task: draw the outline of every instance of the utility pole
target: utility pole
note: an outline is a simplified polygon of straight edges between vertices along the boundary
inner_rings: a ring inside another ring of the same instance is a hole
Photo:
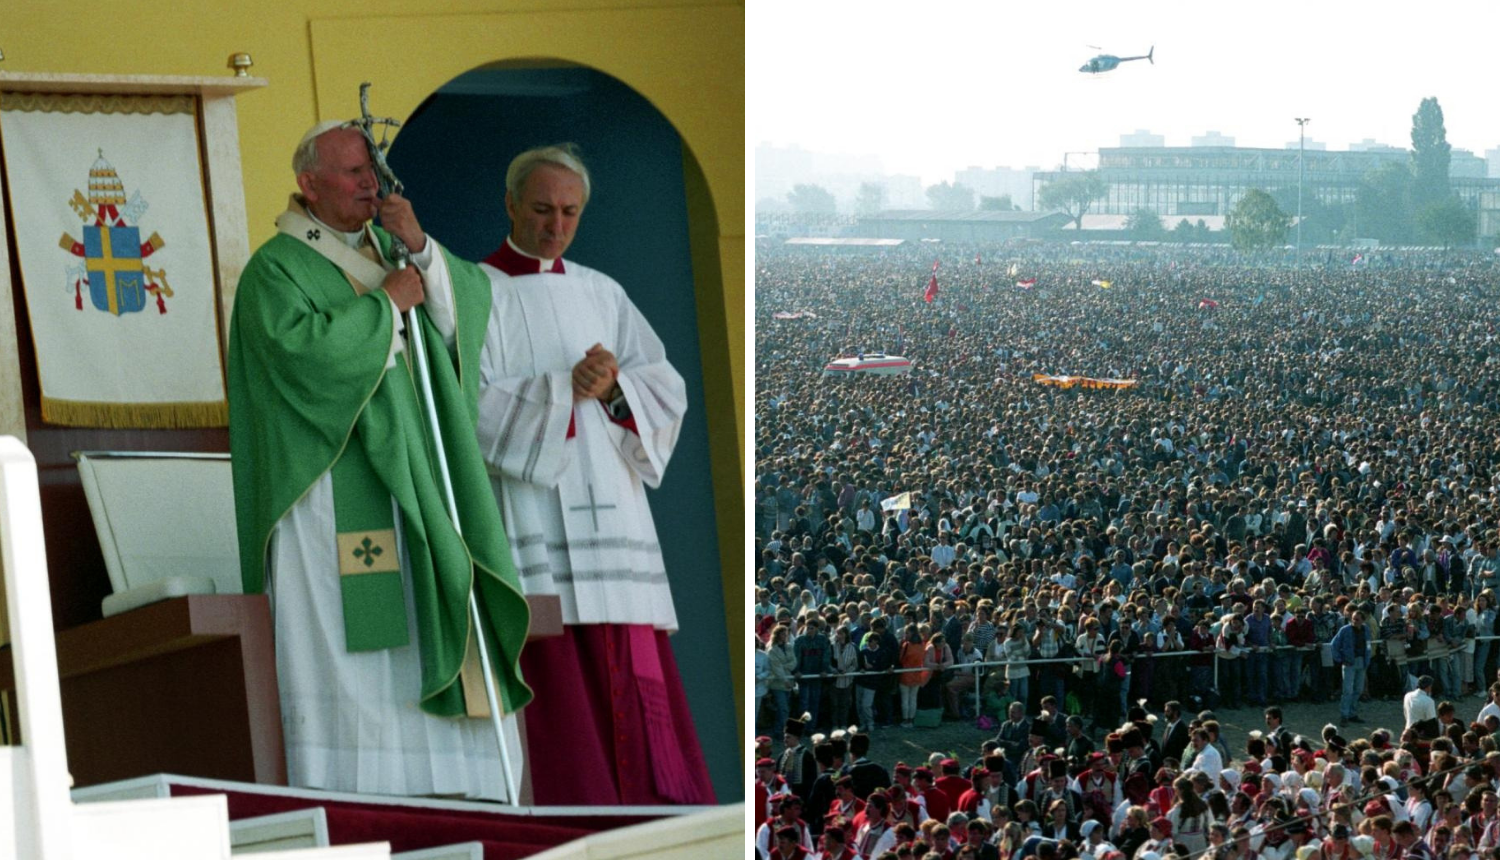
[[[1302,195],[1304,168],[1305,140],[1305,126],[1311,119],[1303,116],[1294,118],[1299,126],[1299,141],[1297,214],[1296,249],[1297,264],[1300,268],[1301,250],[1302,208]]]

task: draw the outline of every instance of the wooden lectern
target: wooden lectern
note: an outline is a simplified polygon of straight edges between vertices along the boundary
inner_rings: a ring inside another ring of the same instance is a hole
[[[265,595],[194,595],[161,602],[60,632],[56,639],[69,767],[78,788],[157,772],[285,786],[286,773],[269,604]],[[562,634],[561,604],[555,596],[532,596],[530,640]],[[15,681],[7,646],[0,649],[0,691],[13,696]]]

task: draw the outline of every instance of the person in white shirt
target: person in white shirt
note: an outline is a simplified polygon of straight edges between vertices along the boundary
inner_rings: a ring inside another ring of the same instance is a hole
[[[1419,832],[1425,832],[1428,823],[1433,813],[1432,803],[1428,800],[1426,783],[1422,779],[1411,780],[1407,787],[1409,795],[1405,803],[1407,818]]]
[[[1418,723],[1425,721],[1435,721],[1437,717],[1436,706],[1430,694],[1434,680],[1431,676],[1423,675],[1418,680],[1417,688],[1406,694],[1403,699],[1403,712],[1405,720],[1405,728],[1409,729]]]
[[[855,515],[855,519],[857,528],[862,531],[873,532],[876,524],[876,518],[868,500],[861,502],[860,506]]]
[[[1490,699],[1479,712],[1475,720],[1483,725],[1488,716],[1493,715],[1500,719],[1500,682],[1492,683],[1489,689]]]
[[[1191,737],[1191,745],[1195,752],[1191,767],[1205,773],[1209,778],[1210,784],[1217,785],[1223,769],[1223,760],[1217,748],[1209,742],[1209,735],[1206,729],[1199,728],[1194,730]]]
[[[945,569],[952,563],[956,555],[956,550],[953,545],[951,532],[945,532],[939,535],[939,543],[933,547],[930,554],[932,561],[938,569]]]

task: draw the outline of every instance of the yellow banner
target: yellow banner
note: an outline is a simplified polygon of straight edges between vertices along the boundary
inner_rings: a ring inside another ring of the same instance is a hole
[[[1033,381],[1043,385],[1057,387],[1066,389],[1076,387],[1095,389],[1124,389],[1136,387],[1138,383],[1138,379],[1125,379],[1095,378],[1076,376],[1062,376],[1042,374],[1034,374]]]

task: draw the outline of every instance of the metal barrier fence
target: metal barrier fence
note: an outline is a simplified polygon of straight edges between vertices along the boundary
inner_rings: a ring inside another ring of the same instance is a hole
[[[1213,658],[1214,688],[1220,687],[1219,669],[1222,659],[1243,659],[1250,653],[1295,652],[1306,654],[1317,653],[1332,643],[1318,643],[1305,646],[1273,646],[1246,648],[1236,657],[1224,657],[1228,652],[1217,649],[1137,653],[1134,660],[1173,657]],[[1020,665],[1028,667],[1056,664],[1079,666],[1098,661],[1096,657],[1081,656],[1015,660],[988,660],[953,665],[947,668],[955,671],[972,669],[974,677],[974,705],[976,713],[980,712],[982,703],[982,678],[986,669]],[[823,674],[794,674],[793,680],[809,679],[827,682],[866,676],[888,676],[924,672],[945,671],[935,666],[897,667],[881,670],[834,672]],[[1415,655],[1404,653],[1392,662],[1401,665],[1438,659],[1463,653],[1464,645],[1454,648],[1436,649]],[[1387,640],[1367,640],[1367,647],[1372,649],[1372,660],[1389,645]],[[1500,635],[1472,636],[1473,642],[1500,640]],[[1127,660],[1127,672],[1132,661]],[[1101,669],[1087,673],[1097,674]]]

